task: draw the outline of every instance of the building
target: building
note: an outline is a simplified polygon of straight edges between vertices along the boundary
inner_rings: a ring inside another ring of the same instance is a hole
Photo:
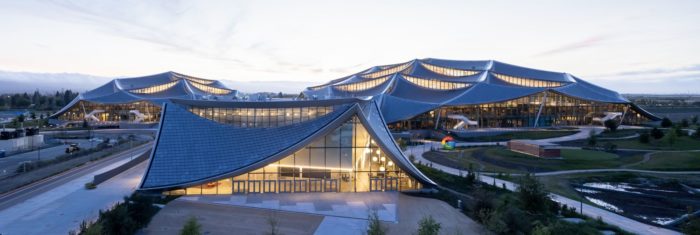
[[[185,195],[251,193],[336,192],[400,191],[422,189],[436,184],[415,168],[394,141],[385,123],[376,100],[352,98],[321,100],[252,102],[181,100],[174,99],[164,104],[158,133],[148,168],[140,185],[140,190],[146,192]]]
[[[533,140],[511,140],[507,142],[507,146],[509,150],[537,157],[546,158],[561,158],[561,149],[555,144]]]
[[[50,117],[50,123],[59,125],[82,124],[84,119],[93,125],[118,125],[124,123],[156,123],[160,118],[161,106],[164,101],[171,98],[196,100],[209,99],[231,100],[236,98],[238,92],[225,87],[220,81],[199,78],[172,72],[164,73],[141,77],[115,79],[93,90],[79,94],[75,99]]]
[[[398,64],[378,66],[317,86],[307,88],[301,95],[310,99],[329,99],[341,97],[355,97],[372,96],[379,100],[379,105],[386,120],[392,129],[457,129],[487,127],[533,127],[583,125],[596,124],[612,118],[624,124],[640,124],[650,121],[656,121],[660,119],[615,92],[592,84],[570,74],[532,69],[508,64],[493,60],[485,61],[460,61],[427,58]]]

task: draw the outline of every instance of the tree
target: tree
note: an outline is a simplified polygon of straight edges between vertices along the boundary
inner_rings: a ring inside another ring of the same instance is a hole
[[[655,127],[651,130],[650,135],[655,139],[662,139],[660,138],[664,137],[664,132],[659,129]]]
[[[597,138],[595,132],[592,130],[591,130],[588,137],[587,142],[588,146],[596,146],[597,144]]]
[[[700,218],[691,215],[687,223],[681,226],[683,233],[687,234],[688,235],[700,235]]]
[[[517,191],[518,198],[522,204],[522,208],[527,211],[533,213],[544,213],[547,209],[551,199],[548,192],[542,183],[541,183],[534,177],[527,173],[523,178],[520,186]]]
[[[671,120],[667,117],[664,117],[661,122],[661,127],[667,128],[672,126],[673,124]]]
[[[369,224],[366,233],[368,235],[383,235],[387,234],[387,229],[383,226],[382,226],[380,221],[378,217],[377,211],[375,210],[370,213],[368,220]]]
[[[696,124],[698,123],[698,117],[699,116],[695,115],[691,118],[691,123],[695,125]],[[1,103],[0,106],[2,106]]]
[[[16,117],[17,122],[22,123],[25,121],[25,117],[24,114],[20,114],[20,115]]]
[[[605,127],[612,132],[615,132],[617,129],[619,125],[619,124],[616,120],[610,119],[609,119],[604,122]]]
[[[650,134],[648,132],[644,132],[639,135],[639,142],[642,143],[649,143],[650,141]]]
[[[693,135],[695,138],[700,138],[700,127],[698,127],[695,131]]]
[[[689,123],[688,119],[685,119],[685,118],[681,120],[681,127],[685,127],[683,128],[689,127],[690,124]]]
[[[438,235],[441,228],[441,224],[435,221],[432,216],[428,215],[429,216],[424,216],[419,222],[419,227],[417,233],[419,235]]]
[[[186,223],[180,231],[180,235],[201,235],[201,226],[197,221],[196,217],[191,217]]]
[[[670,146],[672,146],[676,141],[678,137],[677,131],[671,130],[664,136],[664,142],[665,142]]]

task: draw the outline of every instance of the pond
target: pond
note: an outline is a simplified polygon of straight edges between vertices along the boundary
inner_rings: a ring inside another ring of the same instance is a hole
[[[700,195],[698,195],[697,189],[680,183],[676,181],[664,181],[647,179],[637,180],[633,183],[625,182],[588,182],[581,184],[575,184],[574,188],[580,195],[598,206],[625,216],[648,223],[659,225],[667,225],[687,213],[690,208],[700,209]]]

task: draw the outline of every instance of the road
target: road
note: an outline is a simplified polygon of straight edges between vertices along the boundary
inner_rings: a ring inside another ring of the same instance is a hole
[[[0,195],[0,213],[9,208],[22,203],[31,198],[66,184],[74,180],[89,175],[90,181],[95,173],[108,170],[107,167],[116,167],[115,163],[122,163],[131,159],[131,157],[136,156],[148,150],[152,147],[152,144],[148,144],[120,153],[119,153],[99,161],[87,163],[81,167],[75,168],[48,178],[31,184],[10,192]],[[84,181],[80,185],[81,188],[88,181]]]
[[[43,160],[52,159],[65,154],[65,149],[68,145],[61,145],[57,146],[46,148],[39,151],[33,151],[14,155],[3,158],[0,158],[0,179],[13,174],[21,162],[30,161],[36,161],[40,159]],[[91,144],[87,139],[71,139],[70,142],[73,143],[78,143],[81,148],[85,149],[90,148]]]

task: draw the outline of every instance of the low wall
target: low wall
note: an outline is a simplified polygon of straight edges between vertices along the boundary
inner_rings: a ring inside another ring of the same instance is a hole
[[[94,176],[93,183],[93,184],[97,185],[108,180],[109,179],[131,168],[149,158],[151,151],[152,150],[148,150],[137,157],[129,161],[124,164],[106,172],[99,174]]]

